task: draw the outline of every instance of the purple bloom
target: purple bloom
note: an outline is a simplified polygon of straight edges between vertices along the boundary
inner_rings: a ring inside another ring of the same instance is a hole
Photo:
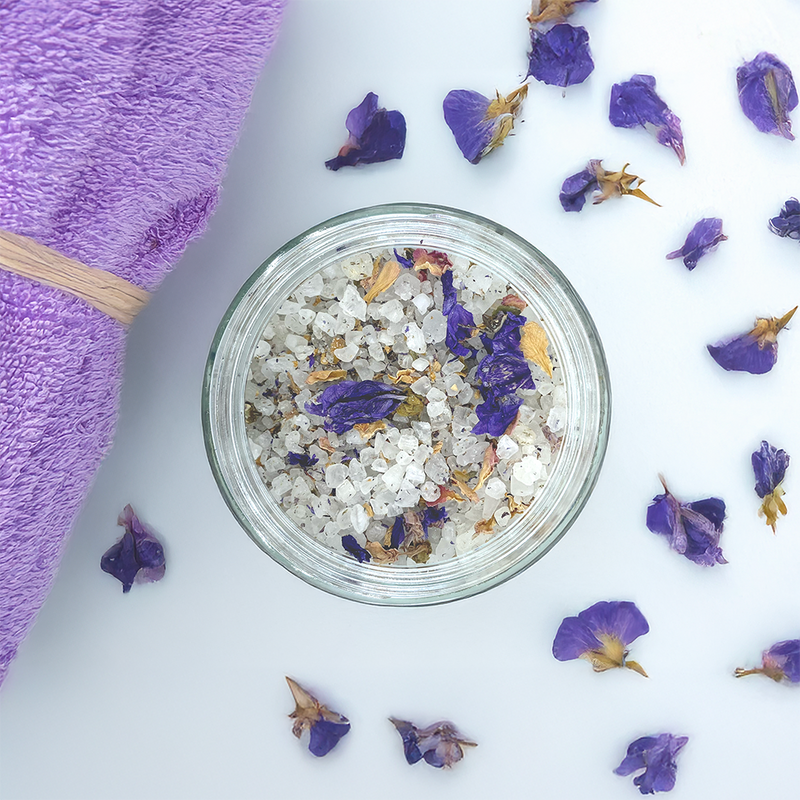
[[[649,624],[634,603],[625,601],[601,601],[579,613],[576,617],[565,618],[558,629],[553,645],[553,655],[559,662],[583,658],[590,662],[594,670],[600,672],[613,668],[626,667],[646,676],[644,670],[637,662],[627,659],[629,644],[649,631]]]
[[[634,784],[638,787],[641,794],[670,791],[674,788],[677,768],[675,758],[688,741],[688,737],[663,734],[639,738],[630,744],[625,757],[621,763],[614,771],[617,775],[626,776],[641,770],[645,770],[634,778]]]
[[[559,196],[562,207],[565,211],[580,212],[585,204],[587,193],[599,191],[600,187],[595,170],[591,167],[569,177],[563,182]]]
[[[444,505],[435,505],[426,507],[422,512],[421,523],[424,531],[427,536],[429,526],[442,527],[448,519],[448,515]]]
[[[777,520],[779,515],[785,515],[787,511],[783,498],[784,491],[781,485],[790,461],[789,455],[783,450],[778,450],[766,441],[762,441],[760,449],[752,454],[751,461],[756,479],[755,491],[763,501],[758,515],[765,517],[767,524],[771,526],[774,534]]]
[[[341,434],[349,430],[356,424],[373,422],[384,418],[395,411],[406,398],[406,394],[400,389],[375,381],[370,380],[361,382],[351,381],[343,381],[325,389],[314,402],[309,401],[304,405],[307,412],[323,417],[325,429]]]
[[[506,137],[513,128],[514,120],[520,111],[522,103],[527,93],[527,85],[524,85],[504,97],[499,94],[492,100],[475,91],[462,89],[449,91],[443,102],[444,118],[465,158],[471,163],[476,164],[491,151],[503,144]]]
[[[123,593],[129,592],[133,583],[154,582],[160,580],[165,575],[165,558],[163,548],[151,529],[140,521],[130,505],[126,505],[118,520],[118,524],[124,527],[125,532],[120,540],[105,552],[101,560],[101,569],[118,579],[123,584]]]
[[[289,464],[293,466],[300,466],[306,469],[313,467],[318,461],[317,456],[312,454],[289,452],[287,458]]]
[[[392,529],[390,539],[390,549],[398,549],[403,544],[406,534],[403,516],[400,515],[395,518]]]
[[[650,75],[635,74],[629,81],[612,86],[610,103],[609,120],[615,127],[630,128],[640,126],[654,131],[658,142],[673,149],[682,164],[686,161],[680,120],[659,97],[655,90],[656,82],[654,77]]]
[[[800,202],[795,198],[790,198],[785,204],[778,217],[771,218],[769,226],[773,233],[779,236],[800,240]]]
[[[720,242],[727,240],[727,236],[722,233],[722,220],[717,218],[704,218],[697,222],[688,235],[682,248],[667,254],[666,259],[673,259],[682,257],[685,265],[690,271],[694,269],[702,256],[716,248]]]
[[[499,352],[492,355],[487,355],[480,363],[476,372],[476,376],[487,389],[501,389],[509,393],[515,392],[519,389],[536,389],[527,360],[520,354]]]
[[[761,52],[752,61],[747,62],[737,69],[737,81],[740,104],[744,113],[755,125],[759,131],[780,135],[791,141],[795,138],[791,131],[791,124],[789,114],[798,104],[798,97],[791,71],[788,66],[774,55],[766,52]]]
[[[410,722],[393,718],[389,718],[402,738],[406,760],[411,766],[421,760],[425,760],[430,765],[437,768],[450,768],[464,757],[464,748],[478,746],[475,742],[463,738],[452,723],[445,721],[438,722],[426,728],[419,728]]]
[[[290,678],[286,678],[296,704],[295,711],[288,716],[295,720],[292,732],[299,739],[305,730],[310,730],[309,750],[312,754],[319,757],[324,756],[332,750],[341,738],[349,732],[350,725],[346,717],[331,711],[306,690]]]
[[[389,111],[378,107],[378,96],[370,91],[359,105],[350,111],[346,120],[346,125],[349,135],[347,142],[340,150],[338,155],[324,164],[327,168],[335,171],[344,166],[353,166],[380,162],[401,158],[405,147],[406,123],[402,114],[398,111]]]
[[[762,654],[762,667],[750,669],[737,668],[733,674],[737,677],[753,674],[763,674],[777,682],[785,681],[793,683],[800,683],[800,640],[794,639],[776,643]]]
[[[413,268],[414,264],[413,260],[404,257],[399,254],[396,248],[393,250],[396,261],[403,267],[406,268]]]
[[[611,172],[604,169],[600,159],[591,159],[584,170],[569,177],[563,182],[559,196],[562,207],[565,211],[580,212],[584,206],[587,194],[591,192],[595,194],[592,204],[598,204],[612,197],[632,195],[656,205],[660,205],[643,192],[641,185],[645,182],[639,176],[626,172],[628,164],[623,167],[621,171]]]
[[[710,498],[689,503],[681,503],[668,491],[663,477],[659,476],[666,492],[655,497],[647,510],[646,523],[650,531],[668,537],[671,548],[695,563],[705,566],[727,563],[723,556],[719,543],[725,516],[725,502],[718,498]]]
[[[342,537],[341,542],[343,547],[348,553],[352,555],[361,563],[369,562],[371,559],[370,553],[365,549],[361,547],[353,535],[349,534]]]
[[[521,328],[526,324],[526,318],[514,313],[510,313],[505,316],[499,329],[491,336],[486,333],[481,333],[481,341],[489,354],[495,354],[508,353],[521,355]]]
[[[453,285],[453,276],[451,271],[447,270],[441,275],[441,279],[444,295],[442,312],[447,318],[447,330],[445,342],[448,348],[457,356],[470,357],[476,354],[474,350],[461,343],[465,339],[471,338],[475,327],[473,315],[457,302],[457,293]]]
[[[711,356],[720,366],[729,371],[744,371],[754,374],[764,374],[773,368],[777,360],[777,335],[791,319],[797,308],[796,307],[780,318],[757,318],[755,327],[751,331],[707,347]]]
[[[589,35],[585,28],[561,22],[545,32],[535,29],[531,29],[531,51],[529,55],[529,64],[528,75],[546,84],[564,87],[581,83],[593,72],[594,66],[589,47]]]
[[[474,409],[480,421],[472,428],[472,433],[477,436],[485,433],[492,437],[501,436],[515,420],[519,408],[524,400],[502,388],[490,388],[484,394],[484,402]]]

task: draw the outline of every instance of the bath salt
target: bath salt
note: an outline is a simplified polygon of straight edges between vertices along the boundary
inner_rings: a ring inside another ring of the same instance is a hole
[[[540,323],[514,287],[479,263],[433,250],[399,247],[349,256],[308,278],[284,299],[256,345],[245,393],[245,425],[253,460],[266,487],[292,523],[322,544],[358,561],[395,569],[459,558],[496,537],[535,503],[552,473],[570,417],[561,363]]]

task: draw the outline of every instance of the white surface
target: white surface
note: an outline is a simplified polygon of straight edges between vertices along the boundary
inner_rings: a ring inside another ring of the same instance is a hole
[[[761,50],[776,52],[800,75],[800,7],[790,0],[663,3],[623,0],[586,4],[572,20],[588,28],[597,69],[585,84],[566,92],[534,82],[515,136],[477,167],[463,160],[441,116],[441,101],[450,88],[511,91],[526,71],[525,0],[293,0],[231,165],[221,205],[204,240],[194,245],[132,329],[118,436],[69,544],[55,585],[2,690],[1,796],[7,800],[154,798],[528,798],[638,798],[631,782],[612,774],[631,739],[664,730],[691,737],[680,759],[675,798],[797,796],[800,691],[757,677],[735,681],[733,668],[754,665],[772,642],[800,636],[800,416],[800,325],[781,334],[779,365],[765,377],[725,373],[710,360],[704,344],[747,329],[756,315],[779,315],[800,301],[800,246],[772,235],[765,225],[788,197],[800,195],[800,143],[760,134],[738,109],[734,69]],[[607,350],[615,399],[610,447],[596,491],[574,528],[544,560],[503,586],[449,606],[420,609],[372,608],[332,597],[302,583],[258,551],[231,517],[212,480],[203,449],[199,409],[202,372],[210,340],[227,304],[251,271],[282,242],[333,214],[398,199],[449,204],[494,218],[529,239],[566,272],[594,316]],[[651,632],[632,646],[650,679],[623,670],[597,675],[583,662],[557,663],[549,651],[560,620],[601,599],[634,599],[650,622]],[[721,495],[730,511],[721,543],[730,565],[705,570],[670,552],[644,525],[645,506],[659,490],[658,471],[684,500]],[[344,117],[370,91],[407,116],[407,150],[402,160],[333,174],[322,167],[345,140]],[[606,120],[610,85],[637,72],[654,73],[661,96],[683,120],[687,165],[643,132],[614,129]],[[97,562],[117,536],[116,516],[128,501],[163,536],[168,556],[168,574],[161,584],[134,587],[128,596]],[[560,183],[594,156],[616,169],[628,160],[663,209],[626,197],[567,216],[557,202]],[[448,717],[480,744],[450,773],[406,765],[389,714],[425,722]],[[354,729],[329,757],[317,761],[290,735],[292,702],[282,676],[291,675],[350,718]],[[764,437],[795,457],[786,482],[788,512],[775,537],[759,518],[748,457]],[[678,247],[697,218],[720,215],[729,238],[691,274],[663,254]]]

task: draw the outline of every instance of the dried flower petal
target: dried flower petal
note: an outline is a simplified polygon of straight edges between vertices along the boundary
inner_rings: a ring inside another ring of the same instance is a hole
[[[130,505],[126,505],[118,519],[118,525],[124,526],[125,532],[119,541],[106,551],[101,560],[101,569],[119,580],[122,584],[124,593],[128,593],[134,583],[154,582],[159,580],[165,575],[165,558],[163,548],[152,530],[138,518]]]
[[[389,535],[389,549],[399,549],[402,545],[406,537],[406,533],[403,516],[396,516],[393,526]]]
[[[663,477],[659,476],[665,492],[655,497],[647,510],[646,524],[650,531],[668,537],[671,548],[695,563],[705,566],[727,563],[719,546],[719,542],[725,516],[725,502],[718,498],[710,498],[689,503],[682,503],[669,492]]]
[[[550,21],[562,21],[572,14],[575,10],[574,6],[582,2],[597,2],[597,0],[533,0],[532,6],[531,10],[526,17],[529,23],[532,25]]]
[[[289,452],[287,458],[288,463],[293,466],[299,466],[307,469],[313,467],[318,461],[317,456],[312,454],[303,453]]]
[[[772,232],[779,236],[800,240],[800,202],[795,198],[790,198],[785,204],[778,216],[771,219],[769,225]]]
[[[357,430],[360,434],[363,440],[366,441],[370,439],[377,432],[386,428],[386,424],[382,419],[371,423],[361,423],[353,425],[353,429]]]
[[[685,161],[685,152],[680,120],[659,97],[655,90],[656,82],[652,75],[635,74],[629,81],[612,85],[610,104],[609,119],[612,125],[623,128],[643,127],[654,132],[659,143],[669,147],[675,152],[682,165]]]
[[[398,550],[390,548],[388,549],[377,542],[368,541],[365,547],[375,563],[384,564],[390,564],[398,560],[400,554]]]
[[[447,318],[447,330],[445,342],[449,349],[457,356],[470,357],[475,354],[475,350],[462,344],[463,340],[471,338],[475,329],[475,325],[473,315],[457,302],[457,294],[453,284],[453,277],[452,272],[448,270],[442,274],[441,279],[444,295],[442,312]]]
[[[751,461],[756,479],[755,491],[763,501],[759,511],[759,516],[765,516],[767,524],[771,526],[774,534],[777,520],[779,515],[786,515],[787,511],[783,498],[784,491],[781,485],[790,461],[789,455],[783,450],[779,450],[772,446],[766,441],[762,441],[760,449],[752,454]]]
[[[641,186],[645,181],[639,177],[626,171],[629,164],[625,164],[621,171],[611,172],[603,169],[601,159],[591,159],[584,170],[569,177],[563,182],[559,198],[564,211],[580,212],[585,204],[586,195],[590,192],[594,193],[593,204],[598,204],[610,198],[628,195],[638,197],[657,206],[660,205],[642,191]]]
[[[682,248],[668,254],[665,258],[670,259],[682,258],[685,265],[690,271],[694,269],[702,256],[716,248],[720,242],[727,240],[727,236],[722,233],[722,220],[718,218],[704,218],[697,222],[688,235]]]
[[[350,724],[346,717],[330,710],[299,684],[287,676],[286,679],[296,704],[295,710],[287,716],[295,720],[292,731],[298,739],[306,729],[310,731],[309,751],[315,756],[322,757],[331,751],[342,737],[350,731]]]
[[[405,147],[406,123],[402,114],[398,111],[389,111],[378,107],[378,96],[370,91],[359,105],[350,111],[345,122],[350,136],[336,157],[326,162],[325,166],[334,171],[344,166],[353,166],[380,162],[401,158]]]
[[[401,272],[401,265],[396,261],[387,261],[382,267],[374,283],[365,296],[364,299],[366,303],[372,302],[376,297],[394,284]]]
[[[438,722],[426,728],[419,728],[409,721],[389,718],[402,738],[406,760],[411,766],[421,760],[436,768],[450,768],[464,757],[464,747],[474,747],[478,744],[464,738],[453,724],[447,721]]]
[[[750,331],[728,340],[720,342],[716,345],[708,345],[707,349],[714,360],[727,371],[744,371],[754,374],[764,374],[773,368],[777,360],[777,335],[791,319],[797,308],[797,306],[779,318],[757,318],[755,327]]]
[[[747,62],[737,69],[737,82],[740,104],[744,113],[755,125],[759,131],[779,135],[791,141],[795,138],[791,131],[791,121],[788,114],[798,105],[798,96],[791,71],[787,65],[771,53],[761,52],[752,61]]]
[[[372,422],[382,419],[395,411],[406,398],[406,394],[400,390],[377,381],[369,380],[360,382],[345,381],[325,389],[314,402],[308,401],[305,405],[305,410],[309,413],[324,417],[324,429],[332,431],[338,435],[351,429],[355,424]]]
[[[541,368],[548,376],[552,377],[552,364],[547,351],[549,343],[544,329],[537,323],[531,320],[525,324],[522,330],[520,343],[522,352],[526,359],[531,361]]]
[[[360,545],[352,534],[342,536],[341,543],[345,551],[352,555],[361,563],[369,562],[371,558],[370,553]]]
[[[792,683],[800,683],[800,638],[776,643],[762,654],[762,667],[750,669],[737,668],[733,674],[737,677],[753,674],[763,674],[777,682],[786,681]]]
[[[638,787],[641,794],[651,794],[673,790],[675,783],[677,766],[675,758],[688,741],[688,737],[665,733],[657,735],[639,738],[630,744],[625,757],[619,766],[614,770],[615,774],[623,776],[642,770],[644,771],[633,779],[634,784]]]
[[[629,644],[649,631],[649,624],[634,603],[626,601],[601,601],[579,613],[576,617],[567,617],[562,621],[553,643],[553,655],[559,662],[581,658],[588,661],[597,673],[613,668],[627,667],[647,677],[643,669],[637,662],[627,659]]]
[[[426,270],[437,277],[441,277],[446,271],[452,267],[452,263],[449,257],[446,253],[439,251],[428,251],[421,248],[413,250],[413,267],[415,271]]]
[[[441,528],[448,519],[448,513],[443,505],[428,505],[421,513],[421,523],[426,536],[430,526]]]
[[[561,22],[545,32],[535,29],[531,29],[531,51],[529,55],[529,64],[528,75],[546,84],[564,87],[581,83],[593,72],[594,66],[589,47],[589,35],[585,28]]]
[[[453,90],[448,93],[443,102],[444,117],[456,140],[457,145],[466,159],[475,165],[493,150],[503,144],[506,137],[513,128],[515,119],[521,109],[521,105],[527,93],[527,85],[523,85],[505,97],[499,94],[492,100],[472,90]]]
[[[342,369],[331,369],[329,370],[319,370],[310,373],[306,379],[306,384],[311,385],[321,382],[325,382],[329,381],[338,380],[345,377],[347,373]]]
[[[482,464],[475,490],[480,489],[491,474],[495,466],[499,461],[494,445],[490,442],[485,451]]]

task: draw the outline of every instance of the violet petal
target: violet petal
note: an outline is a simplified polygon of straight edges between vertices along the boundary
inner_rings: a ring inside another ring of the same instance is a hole
[[[519,389],[535,389],[528,362],[522,355],[501,352],[491,355],[487,355],[479,364],[476,376],[486,388],[503,389],[508,392],[514,392]]]
[[[141,522],[129,504],[118,517],[118,524],[125,528],[125,532],[120,540],[107,550],[101,560],[101,569],[117,578],[123,584],[123,592],[127,593],[134,582],[154,582],[159,580],[165,575],[165,559],[163,547],[150,528]]]
[[[370,562],[371,558],[370,553],[359,544],[353,535],[349,534],[342,536],[341,540],[342,546],[348,553],[352,555],[361,563]]]
[[[785,680],[794,683],[800,683],[800,639],[781,641],[773,645],[763,654],[763,661],[766,666],[780,670]]]
[[[372,380],[358,382],[354,381],[343,381],[327,388],[313,402],[309,401],[304,405],[307,412],[323,417],[325,429],[341,434],[349,430],[356,424],[374,422],[384,418],[394,412],[406,398],[406,394],[400,389]]]
[[[793,239],[800,240],[800,202],[795,198],[790,198],[784,205],[778,216],[771,219],[769,225],[772,232],[779,236]]]
[[[722,232],[722,220],[718,218],[704,218],[696,223],[688,235],[682,248],[667,254],[666,259],[683,258],[684,264],[690,271],[694,269],[702,256],[716,248],[718,244],[728,238]]]
[[[503,388],[496,389],[490,388],[484,396],[484,402],[474,409],[480,421],[472,429],[473,435],[477,436],[485,433],[493,437],[501,436],[516,418],[518,410],[523,401],[520,397],[510,394]]]
[[[798,104],[798,96],[791,71],[787,65],[771,53],[761,52],[752,60],[747,62],[737,69],[737,82],[740,104],[744,113],[755,125],[759,131],[779,135],[790,140],[794,139],[791,129],[789,114]]]
[[[660,144],[670,147],[678,156],[682,165],[686,159],[681,128],[679,119],[656,93],[656,79],[650,75],[636,74],[628,81],[612,86],[610,103],[609,120],[616,127],[626,128],[641,127],[654,129],[657,140]]]
[[[617,775],[626,776],[643,769],[643,773],[634,778],[634,784],[638,787],[641,794],[670,791],[675,784],[677,766],[675,758],[688,741],[688,736],[677,737],[667,733],[654,736],[642,737],[631,743],[627,749],[626,757],[614,771]]]
[[[310,732],[309,751],[314,755],[318,757],[322,757],[326,755],[334,748],[341,738],[349,732],[351,727],[349,722],[342,723],[321,719],[310,726]]]
[[[531,29],[531,51],[529,55],[529,75],[546,84],[564,87],[581,83],[593,72],[594,66],[589,47],[589,35],[585,28],[561,22],[545,32],[535,28]]]
[[[763,498],[774,491],[777,486],[783,481],[790,459],[784,450],[779,450],[772,446],[766,441],[762,441],[760,449],[752,454],[751,461],[756,479],[755,490],[759,497]]]
[[[313,467],[318,461],[317,456],[313,454],[289,452],[287,458],[288,463],[293,466],[299,466],[306,469]]]
[[[464,754],[463,747],[477,745],[462,736],[452,723],[445,721],[438,722],[425,728],[419,728],[409,721],[389,718],[402,738],[406,760],[412,765],[423,759],[430,765],[437,768],[449,768],[462,759]]]
[[[708,345],[707,349],[714,360],[727,371],[742,371],[754,374],[764,374],[768,372],[774,367],[777,360],[777,342],[766,342],[762,347],[757,340],[749,332],[714,345]]]
[[[353,166],[380,162],[401,158],[404,151],[406,135],[406,122],[400,111],[389,111],[378,107],[378,96],[370,92],[359,105],[350,111],[347,117],[346,126],[350,134],[346,143],[340,150],[338,155],[324,164],[327,168],[335,171],[344,166]]]
[[[562,185],[559,199],[564,210],[570,212],[580,212],[585,204],[587,194],[599,190],[599,183],[596,176],[596,172],[592,169],[586,169],[567,178]]]

